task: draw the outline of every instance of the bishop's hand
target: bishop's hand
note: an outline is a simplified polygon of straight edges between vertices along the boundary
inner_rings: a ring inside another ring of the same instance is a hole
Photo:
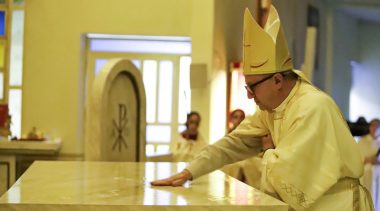
[[[184,184],[187,180],[191,180],[192,178],[191,172],[186,169],[185,168],[182,172],[172,175],[171,177],[159,180],[152,181],[151,184],[153,186],[180,186]]]
[[[263,147],[262,151],[266,151],[268,149],[273,149],[275,148],[271,135],[270,134],[263,137],[262,138],[262,144],[263,146],[262,149]]]

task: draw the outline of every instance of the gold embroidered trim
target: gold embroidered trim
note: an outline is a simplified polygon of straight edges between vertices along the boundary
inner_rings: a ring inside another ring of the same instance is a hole
[[[374,206],[369,192],[365,187],[361,185],[358,179],[354,178],[350,178],[346,177],[347,178],[342,178],[331,188],[324,194],[330,194],[350,189],[353,191],[353,202],[352,206],[354,211],[359,211],[360,209],[360,189],[359,191],[360,185],[363,189],[365,194],[368,198],[368,202],[370,207],[371,207],[371,211],[373,211]],[[305,208],[309,205],[315,202],[315,200],[313,200],[304,193],[290,184],[286,184],[283,182],[281,182],[281,189],[282,189],[301,206]]]
[[[295,188],[293,185],[289,184],[282,183],[281,185],[281,189],[282,189],[289,195],[297,201],[297,203],[301,205],[301,206],[306,208],[307,206],[307,204],[311,203],[309,197],[303,192]]]

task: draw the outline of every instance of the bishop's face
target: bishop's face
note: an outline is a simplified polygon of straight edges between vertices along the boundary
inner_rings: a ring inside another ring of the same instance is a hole
[[[274,106],[275,100],[275,88],[273,78],[274,74],[265,75],[249,75],[245,76],[246,87],[247,91],[247,97],[250,99],[254,99],[255,103],[258,105],[261,110],[265,110],[270,111],[274,109],[276,107]]]

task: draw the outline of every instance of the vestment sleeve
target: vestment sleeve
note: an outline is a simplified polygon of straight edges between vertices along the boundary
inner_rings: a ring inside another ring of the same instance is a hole
[[[246,119],[231,133],[227,135],[212,145],[205,147],[199,155],[191,162],[187,168],[191,173],[194,179],[200,176],[220,168],[225,165],[245,159],[256,155],[261,152],[262,146],[261,137],[269,133],[268,132],[260,119],[260,111]]]

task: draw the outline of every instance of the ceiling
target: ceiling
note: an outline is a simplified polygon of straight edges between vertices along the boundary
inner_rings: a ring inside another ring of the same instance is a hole
[[[359,5],[353,6],[349,5],[351,6],[343,6],[339,7],[343,12],[350,16],[364,21],[379,22],[380,22],[380,7],[376,7],[360,6]]]
[[[334,7],[352,17],[359,19],[363,21],[380,22],[380,1],[378,0],[324,0],[325,3]]]

